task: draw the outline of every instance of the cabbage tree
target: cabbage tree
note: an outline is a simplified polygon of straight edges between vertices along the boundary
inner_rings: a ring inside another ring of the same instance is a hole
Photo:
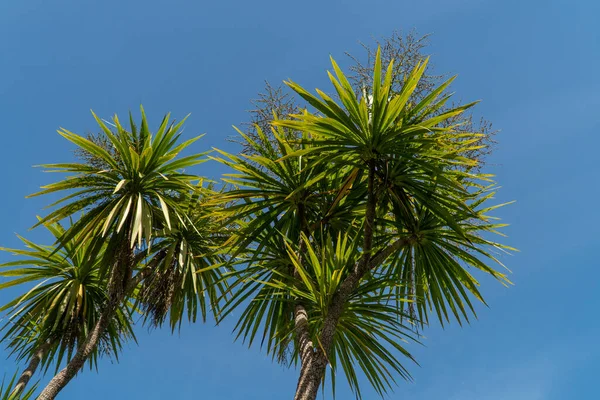
[[[501,226],[488,213],[497,207],[486,205],[493,196],[493,177],[480,171],[476,150],[482,145],[481,134],[465,132],[452,122],[476,103],[446,108],[451,95],[446,92],[453,78],[432,89],[417,102],[411,97],[426,69],[427,59],[417,64],[398,91],[392,91],[393,60],[384,73],[379,52],[375,61],[370,92],[355,90],[333,59],[329,76],[335,91],[335,98],[318,89],[316,96],[292,81],[286,83],[313,108],[274,122],[273,133],[277,146],[267,139],[257,140],[244,135],[252,154],[221,159],[234,170],[226,180],[237,187],[224,197],[232,202],[228,218],[238,218],[240,229],[233,243],[238,257],[237,281],[231,286],[239,289],[228,304],[226,313],[241,305],[245,307],[237,327],[239,335],[251,343],[259,334],[273,356],[301,366],[295,399],[315,399],[326,376],[327,364],[333,368],[332,379],[341,367],[352,388],[360,395],[358,375],[363,374],[380,395],[388,391],[397,376],[410,377],[401,359],[412,358],[401,341],[413,338],[411,327],[426,325],[432,313],[441,323],[466,321],[474,314],[473,299],[483,301],[473,269],[489,274],[505,284],[509,282],[495,253],[508,248],[492,240],[491,235]],[[297,136],[284,134],[285,130],[301,133]]]

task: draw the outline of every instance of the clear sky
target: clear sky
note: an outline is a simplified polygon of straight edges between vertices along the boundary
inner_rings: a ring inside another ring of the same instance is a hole
[[[437,72],[460,75],[453,88],[462,100],[483,99],[476,110],[501,130],[490,167],[503,187],[497,201],[518,200],[500,213],[509,224],[507,243],[522,250],[506,260],[516,286],[507,288],[485,279],[482,289],[490,308],[479,307],[479,319],[468,326],[427,329],[423,347],[410,346],[421,366],[410,366],[415,382],[401,382],[391,399],[432,400],[524,400],[599,399],[600,277],[600,215],[598,211],[600,123],[600,1],[548,0],[295,1],[144,1],[8,0],[0,2],[0,169],[2,176],[0,204],[0,246],[19,247],[15,231],[40,242],[48,239],[39,231],[26,232],[49,199],[23,199],[41,185],[59,177],[47,176],[31,165],[72,160],[72,147],[54,131],[60,126],[82,134],[95,129],[89,108],[106,118],[115,112],[124,114],[143,103],[154,122],[170,110],[177,118],[192,112],[185,135],[207,134],[196,148],[199,152],[213,146],[236,151],[226,139],[234,134],[231,126],[247,119],[245,112],[266,78],[274,84],[289,77],[310,88],[325,88],[329,54],[343,61],[345,50],[360,54],[358,43],[400,29],[432,34],[429,49]],[[63,399],[291,399],[297,373],[272,363],[257,347],[249,350],[241,343],[233,343],[230,321],[215,329],[214,324],[186,326],[174,337],[167,331],[138,329],[139,344],[129,344],[118,363],[102,360],[99,373],[84,371],[58,398]],[[14,362],[0,349],[0,374],[14,372]],[[213,163],[206,163],[200,173],[216,179],[224,170]],[[339,399],[352,398],[343,382],[339,388]],[[12,293],[0,293],[0,304]],[[366,400],[377,396],[365,389]],[[8,254],[0,254],[0,262],[10,259]]]

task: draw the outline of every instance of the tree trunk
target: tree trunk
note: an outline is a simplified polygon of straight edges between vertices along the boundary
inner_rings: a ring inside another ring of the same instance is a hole
[[[114,309],[111,310],[107,308],[102,314],[96,325],[82,346],[80,346],[76,354],[62,371],[53,377],[36,400],[53,400],[58,394],[72,379],[84,365],[87,359],[97,345],[101,336],[104,332],[111,318],[114,313]]]
[[[27,367],[23,372],[20,377],[17,383],[13,389],[10,395],[11,397],[15,397],[21,393],[22,393],[25,388],[29,382],[31,378],[36,371],[38,367],[44,356],[51,346],[52,342],[48,341],[43,344],[39,346],[31,358]]]
[[[327,363],[325,357],[323,357],[322,352],[314,349],[314,345],[310,337],[308,327],[308,316],[304,306],[297,305],[295,311],[295,325],[297,340],[301,362],[301,369],[294,400],[312,400],[316,399],[321,381],[324,374]]]
[[[328,363],[326,358],[319,352],[314,354],[311,362],[302,365],[300,378],[298,384],[294,400],[315,400],[317,397],[319,388],[325,374],[327,365]]]
[[[115,312],[117,307],[124,300],[124,294],[122,290],[118,295],[112,296],[100,316],[96,324],[84,342],[78,349],[75,355],[69,362],[66,367],[53,377],[38,397],[37,400],[54,400],[58,394],[75,376],[84,365],[89,356],[95,349],[108,326]],[[115,268],[116,271],[121,268]]]
[[[37,400],[54,400],[58,394],[76,375],[84,365],[89,357],[96,348],[99,342],[109,325],[117,309],[125,298],[130,286],[129,284],[125,287],[132,265],[132,250],[128,245],[129,241],[124,238],[120,249],[117,261],[113,267],[109,278],[107,302],[103,309],[97,322],[84,341],[78,348],[76,354],[60,372],[54,376],[37,398]]]
[[[106,330],[118,307],[124,300],[126,296],[132,292],[139,283],[150,275],[156,266],[167,253],[163,250],[154,257],[151,264],[142,270],[135,276],[127,281],[127,287],[123,287],[124,282],[124,278],[130,276],[124,269],[130,269],[131,257],[132,255],[130,249],[125,245],[125,254],[119,263],[122,264],[115,267],[111,273],[109,288],[109,299],[98,321],[84,342],[78,349],[75,355],[63,370],[53,377],[38,397],[37,400],[54,400],[58,394],[73,378],[84,365],[86,361],[98,344],[102,336]],[[128,243],[126,239],[123,243]]]
[[[314,344],[310,337],[308,321],[308,314],[306,308],[301,304],[296,303],[294,314],[294,322],[296,337],[296,343],[298,347],[301,363],[301,369],[296,391],[295,400],[312,400],[316,398],[318,391],[322,375],[318,373],[319,368],[314,367],[322,364],[324,370],[327,363],[321,363],[320,352],[315,350]],[[305,236],[305,238],[300,237],[298,253],[298,261],[303,267],[307,245],[306,241],[310,233],[306,221],[304,203],[298,204],[298,217],[300,230]],[[294,269],[293,274],[296,279],[300,277],[298,271]]]
[[[366,209],[364,232],[363,255],[351,273],[341,284],[336,294],[332,298],[320,337],[320,349],[316,350],[310,341],[310,352],[302,347],[300,342],[301,370],[296,392],[295,400],[315,400],[317,396],[319,387],[324,377],[328,361],[327,354],[330,352],[338,321],[341,316],[347,300],[358,284],[362,276],[369,270],[370,264],[375,223],[376,209],[376,202],[374,181],[375,177],[375,161],[371,160],[368,164],[368,195]],[[296,313],[296,320],[303,319]],[[306,322],[306,334],[308,334],[308,327]],[[298,329],[298,321],[295,325]],[[306,350],[306,355],[302,356]]]

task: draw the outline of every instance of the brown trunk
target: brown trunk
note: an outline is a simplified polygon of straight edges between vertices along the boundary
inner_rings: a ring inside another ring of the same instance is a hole
[[[297,306],[295,312],[295,323],[301,361],[301,371],[294,400],[315,400],[318,394],[319,387],[324,377],[328,363],[328,355],[331,349],[338,321],[342,314],[347,300],[358,285],[362,277],[370,270],[381,264],[393,253],[412,243],[413,237],[400,238],[377,253],[372,254],[376,212],[376,200],[374,180],[375,176],[375,164],[373,160],[369,164],[368,187],[368,194],[365,219],[363,251],[363,255],[356,265],[354,269],[341,284],[331,300],[320,336],[320,347],[315,351],[315,347],[309,336],[306,310],[301,306]]]
[[[298,382],[296,391],[295,400],[311,400],[316,398],[320,383],[322,374],[319,373],[320,368],[314,368],[322,364],[324,372],[325,363],[321,362],[321,352],[316,350],[313,342],[310,337],[308,322],[308,314],[306,308],[300,304],[296,304],[294,312],[294,320],[297,346],[298,346],[301,364],[300,376]],[[308,239],[310,231],[307,227],[304,204],[298,204],[298,215],[300,230]],[[300,238],[298,254],[298,260],[301,266],[304,264],[304,258],[307,247],[307,244],[303,238]],[[299,278],[298,270],[294,270],[293,274],[295,278]]]
[[[324,377],[327,365],[327,359],[319,352],[313,354],[310,360],[302,365],[301,370],[300,377],[294,398],[294,400],[315,400],[317,397],[320,385]]]
[[[159,252],[155,257],[151,265],[145,268],[127,282],[127,286],[123,289],[123,284],[125,276],[129,276],[122,269],[129,269],[131,253],[128,247],[124,259],[120,260],[122,266],[118,266],[113,269],[110,280],[109,289],[109,300],[98,321],[83,344],[78,348],[77,352],[64,369],[59,372],[47,385],[36,400],[54,400],[57,395],[73,378],[84,365],[86,361],[97,345],[101,337],[106,330],[117,308],[123,301],[128,293],[129,295],[140,282],[150,275],[156,264],[166,255],[165,251]]]
[[[58,394],[78,373],[97,346],[102,336],[108,327],[118,307],[124,300],[128,291],[131,287],[133,282],[124,287],[125,281],[129,274],[132,258],[132,252],[128,245],[128,240],[123,240],[119,259],[113,268],[109,279],[108,300],[96,324],[89,334],[84,342],[79,347],[75,355],[61,371],[53,377],[38,397],[37,400],[54,400]]]
[[[347,300],[358,284],[361,278],[368,270],[370,266],[374,230],[375,226],[376,202],[374,181],[375,177],[375,160],[370,160],[368,166],[368,195],[366,209],[364,232],[363,255],[351,273],[342,283],[330,304],[320,337],[320,349],[315,351],[311,341],[311,350],[303,359],[302,355],[304,350],[301,346],[301,370],[296,392],[295,400],[315,400],[317,396],[319,387],[324,377],[328,361],[327,356],[331,349],[336,328]]]
[[[88,357],[94,350],[114,313],[114,307],[108,308],[103,312],[96,325],[82,346],[80,346],[76,354],[67,365],[64,369],[54,376],[39,396],[37,400],[53,400],[57,395],[70,381],[84,365]]]
[[[84,342],[78,349],[75,355],[69,362],[66,367],[53,377],[39,396],[37,400],[53,400],[57,395],[75,376],[84,365],[90,354],[94,351],[111,320],[115,312],[117,307],[122,301],[124,297],[123,290],[115,294],[109,301],[99,318],[96,324]],[[118,267],[113,270],[118,270]],[[118,274],[113,274],[114,277]]]
[[[301,369],[296,391],[295,400],[311,400],[316,398],[322,376],[320,370],[325,368],[327,362],[322,362],[322,352],[314,350],[314,345],[310,337],[308,329],[308,316],[306,311],[303,306],[297,304],[295,312],[295,325],[297,340],[301,362]]]
[[[27,367],[23,372],[20,377],[17,383],[13,389],[10,395],[11,397],[15,397],[21,393],[22,393],[25,388],[29,382],[31,378],[36,371],[38,367],[44,356],[51,346],[51,342],[48,341],[41,345],[37,349],[31,358]]]

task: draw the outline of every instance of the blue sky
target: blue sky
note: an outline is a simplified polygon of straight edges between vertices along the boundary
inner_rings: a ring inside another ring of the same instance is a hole
[[[54,131],[60,126],[81,134],[95,129],[89,108],[104,117],[137,109],[142,102],[154,122],[170,110],[177,118],[192,112],[185,135],[208,134],[196,148],[201,151],[214,146],[234,151],[236,147],[225,140],[234,134],[231,125],[245,121],[249,102],[262,89],[265,78],[275,84],[289,77],[308,87],[329,88],[325,80],[329,54],[343,61],[345,50],[360,54],[358,42],[400,30],[432,34],[428,50],[437,72],[460,75],[453,87],[462,100],[483,99],[476,110],[501,130],[490,167],[503,187],[497,201],[517,200],[516,204],[502,210],[501,217],[510,224],[507,242],[522,251],[504,260],[511,269],[514,286],[507,289],[486,279],[482,290],[490,307],[479,307],[479,319],[470,326],[427,329],[423,347],[411,346],[421,366],[411,367],[415,382],[402,382],[389,398],[420,400],[520,400],[597,399],[600,353],[598,320],[600,264],[594,251],[600,248],[599,178],[600,72],[600,3],[596,1],[431,0],[413,1],[242,1],[198,2],[187,0],[155,1],[56,1],[30,0],[0,2],[0,113],[3,131],[0,152],[2,179],[0,246],[18,247],[15,231],[40,242],[46,239],[42,232],[28,230],[49,199],[23,199],[52,178],[31,165],[72,159],[72,147]],[[233,342],[230,321],[215,329],[213,324],[186,326],[174,337],[168,331],[139,329],[139,345],[130,344],[118,363],[101,361],[99,373],[84,371],[59,397],[66,400],[125,399],[276,399],[291,398],[297,373],[274,364],[258,349]],[[14,362],[0,350],[0,374],[14,372]],[[209,162],[200,173],[217,178],[224,170]],[[352,398],[346,386],[340,385],[338,399]],[[0,292],[0,304],[11,294]],[[377,398],[367,389],[365,399]],[[0,254],[0,261],[9,260],[8,254]]]

